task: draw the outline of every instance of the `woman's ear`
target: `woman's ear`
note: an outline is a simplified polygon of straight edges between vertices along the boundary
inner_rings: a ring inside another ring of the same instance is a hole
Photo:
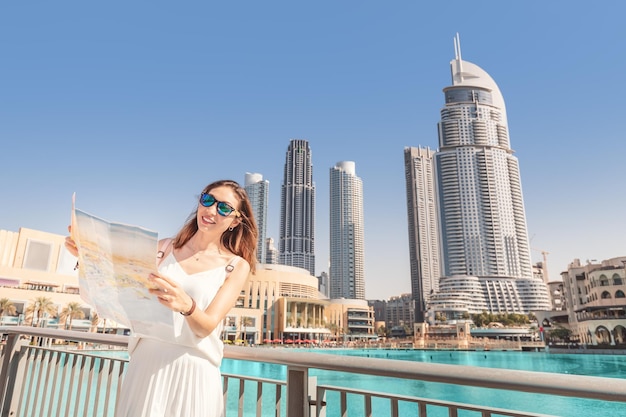
[[[240,218],[239,217],[235,217],[231,223],[229,227],[229,229],[233,229],[238,226],[241,222]]]

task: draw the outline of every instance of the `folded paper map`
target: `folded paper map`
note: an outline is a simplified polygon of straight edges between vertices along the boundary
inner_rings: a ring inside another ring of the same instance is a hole
[[[166,335],[173,331],[173,312],[159,303],[155,295],[149,294],[149,289],[152,285],[148,278],[151,272],[155,272],[158,237],[157,233],[140,227],[107,221],[75,208],[73,198],[72,225],[71,234],[79,249],[79,272],[78,276],[81,298],[95,309],[99,317],[111,320],[128,327],[133,332],[140,335]]]

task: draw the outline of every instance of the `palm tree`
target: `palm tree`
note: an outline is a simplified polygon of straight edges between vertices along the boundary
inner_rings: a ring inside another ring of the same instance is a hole
[[[72,319],[84,319],[85,315],[83,311],[80,303],[76,302],[70,302],[62,309],[60,317],[60,321],[65,321],[65,328],[68,329],[68,318],[69,320],[69,330],[73,329],[72,328]]]
[[[247,327],[254,326],[256,320],[252,317],[246,316],[241,316],[240,319],[240,336],[241,340],[247,340]]]
[[[94,312],[91,317],[91,325],[90,332],[98,333],[98,329],[97,327],[100,321],[100,317],[98,316],[97,312]]]
[[[37,297],[26,309],[27,321],[30,317],[31,326],[35,326],[35,323],[39,324],[42,317],[46,314],[53,316],[57,313],[57,309],[53,302],[50,298],[46,297]],[[35,317],[37,320],[35,321]]]
[[[12,301],[7,298],[0,298],[0,324],[2,321],[2,319],[4,315],[11,315],[11,316],[15,315],[17,311],[15,306]]]
[[[335,338],[336,340],[338,333],[339,329],[336,323],[330,323],[325,327],[331,331],[331,333]]]

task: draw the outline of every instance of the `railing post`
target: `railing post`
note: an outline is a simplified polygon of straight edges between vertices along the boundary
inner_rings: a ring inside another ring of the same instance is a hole
[[[20,341],[21,335],[18,333],[9,333],[6,343],[2,351],[2,362],[0,376],[0,417],[9,417],[13,400],[15,384],[17,377],[19,358],[19,353],[25,342]]]
[[[326,417],[325,394],[318,393],[317,384],[317,377],[311,375],[308,379],[308,389],[309,411],[309,417]],[[318,395],[322,395],[322,399],[318,399]]]
[[[6,392],[8,384],[10,360],[14,351],[16,342],[19,336],[20,335],[10,333],[7,338],[6,343],[2,349],[0,369],[0,416],[4,417],[6,414],[5,407],[6,409]]]
[[[310,417],[309,412],[308,372],[308,368],[297,367],[293,366],[287,366],[287,396],[286,415],[289,417]]]

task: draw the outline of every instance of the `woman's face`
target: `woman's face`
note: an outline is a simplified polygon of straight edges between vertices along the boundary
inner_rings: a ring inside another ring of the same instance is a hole
[[[236,195],[230,187],[222,186],[211,189],[206,193],[202,194],[199,200],[197,218],[198,226],[200,230],[217,232],[221,234],[230,227],[236,227],[239,223],[239,213],[237,209],[239,206],[239,201]]]

